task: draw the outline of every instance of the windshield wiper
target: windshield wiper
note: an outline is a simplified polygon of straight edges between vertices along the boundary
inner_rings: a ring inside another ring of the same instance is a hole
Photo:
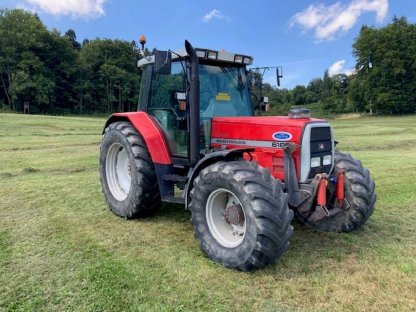
[[[227,78],[232,84],[235,89],[238,90],[239,90],[239,85],[234,83],[236,79],[238,82],[238,77],[236,77],[234,73],[233,73],[231,69],[222,66],[220,67],[223,72]]]

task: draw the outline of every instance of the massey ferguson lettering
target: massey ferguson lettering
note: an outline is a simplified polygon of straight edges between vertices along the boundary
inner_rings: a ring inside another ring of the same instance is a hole
[[[239,140],[223,139],[215,139],[216,141],[215,143],[225,144],[242,145],[246,145],[246,141]]]
[[[271,141],[247,140],[224,139],[220,138],[212,138],[211,142],[212,144],[233,145],[255,147],[272,148],[283,149],[287,146],[287,142]]]

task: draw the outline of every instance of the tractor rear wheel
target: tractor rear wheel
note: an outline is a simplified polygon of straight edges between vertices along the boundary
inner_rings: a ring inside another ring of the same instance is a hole
[[[194,181],[189,208],[192,214],[191,220],[195,230],[195,237],[199,241],[201,250],[213,260],[227,267],[245,271],[263,267],[273,262],[287,250],[293,230],[291,223],[294,214],[288,207],[287,196],[282,189],[281,182],[273,178],[268,170],[260,167],[255,163],[241,160],[241,161],[218,162],[203,169]]]
[[[359,160],[355,159],[349,154],[335,151],[335,172],[343,171],[345,175],[344,183],[345,191],[345,198],[347,209],[343,210],[334,216],[322,220],[315,223],[309,222],[298,214],[297,217],[308,226],[324,231],[330,232],[350,232],[362,226],[366,222],[373,212],[376,200],[375,187],[375,183],[371,178],[368,169],[364,168]],[[333,201],[328,204],[333,207]],[[332,196],[334,201],[336,199]]]
[[[147,216],[155,212],[161,206],[161,201],[154,167],[145,143],[141,136],[129,122],[116,122],[107,127],[105,131],[100,149],[100,162],[99,166],[102,189],[110,209],[117,215],[124,218],[130,218]]]

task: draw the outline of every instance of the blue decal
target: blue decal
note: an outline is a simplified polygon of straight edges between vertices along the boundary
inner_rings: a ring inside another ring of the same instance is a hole
[[[288,140],[292,139],[292,134],[291,134],[287,132],[277,132],[273,134],[273,139],[277,140],[278,141],[290,141]]]

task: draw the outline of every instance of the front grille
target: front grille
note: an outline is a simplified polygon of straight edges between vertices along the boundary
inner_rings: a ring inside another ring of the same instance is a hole
[[[333,158],[331,164],[323,166],[323,157],[327,155],[332,155],[332,148],[331,131],[329,127],[311,127],[310,146],[310,159],[318,157],[320,158],[320,166],[318,167],[310,168],[309,178],[313,178],[316,174],[321,173],[325,173],[329,174],[332,167]]]

